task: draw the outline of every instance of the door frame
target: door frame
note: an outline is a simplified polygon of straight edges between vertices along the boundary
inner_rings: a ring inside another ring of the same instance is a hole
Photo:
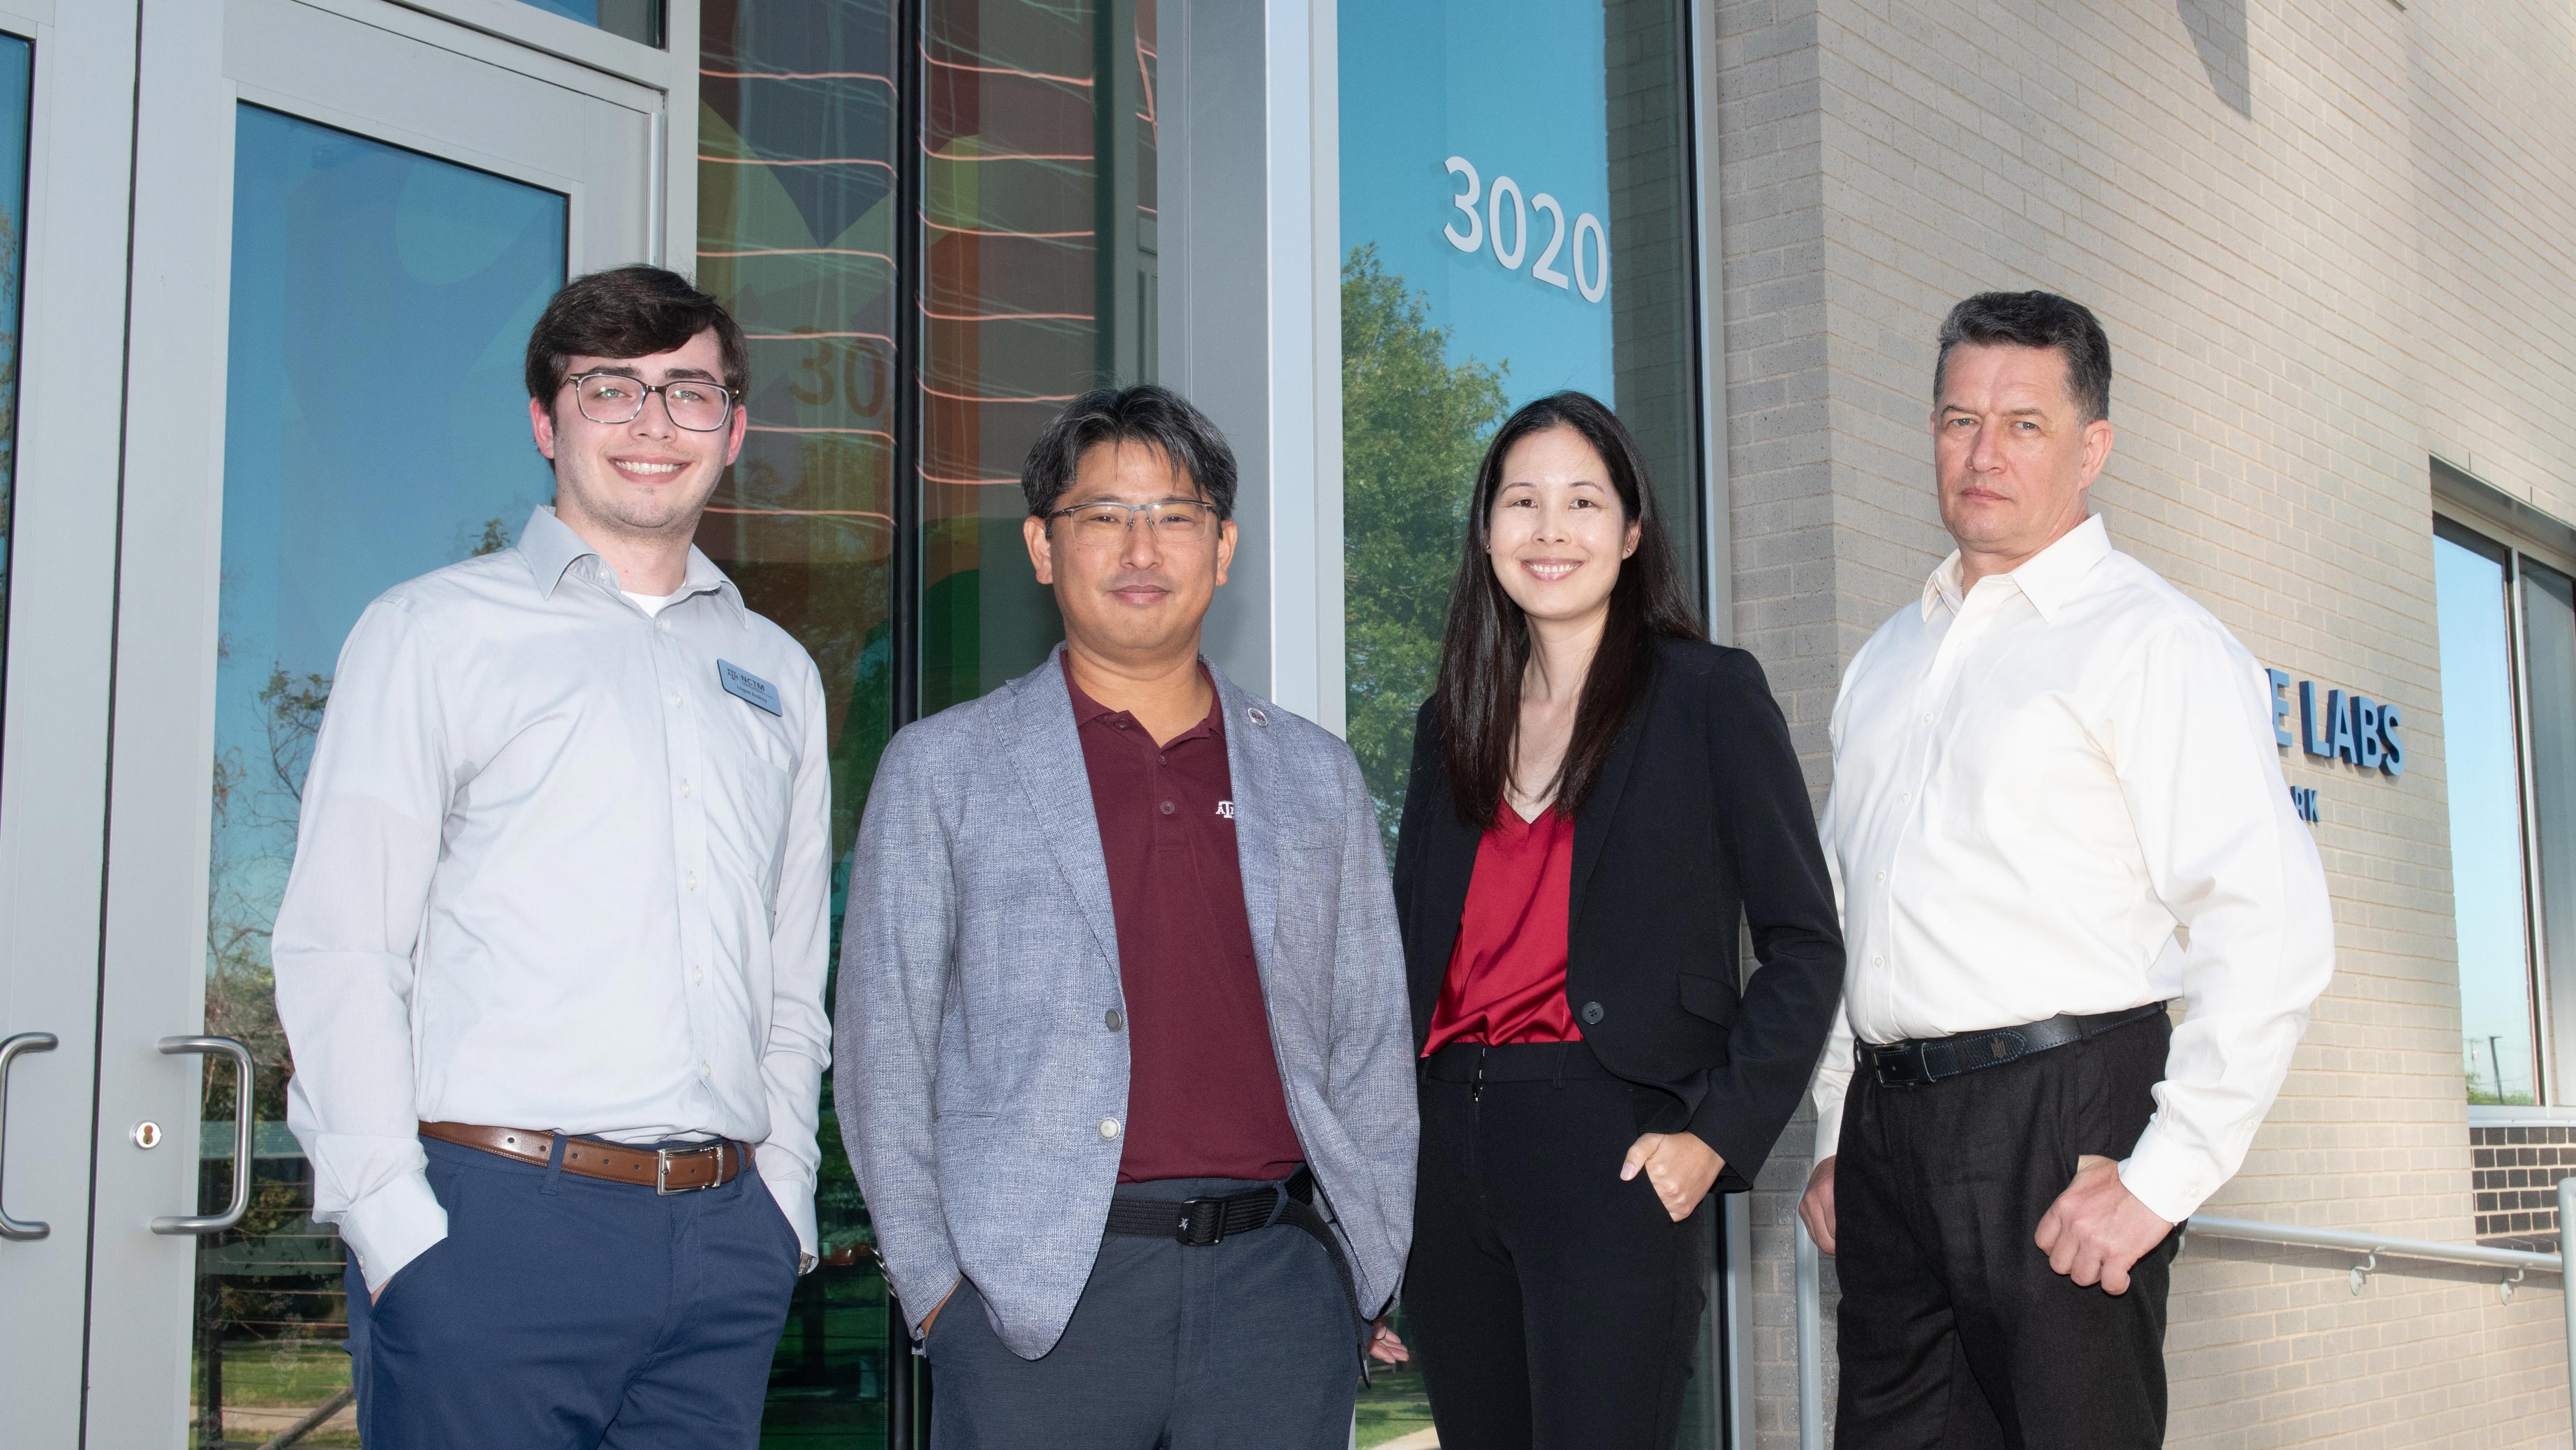
[[[121,449],[128,235],[137,0],[0,0],[0,27],[33,42],[14,507],[10,528],[8,673],[0,722],[0,1034],[52,1033],[56,1048],[19,1058],[11,1074],[5,1162],[0,1169],[11,1214],[50,1225],[45,1239],[0,1243],[0,1398],[10,1406],[10,1432],[32,1444],[75,1444],[81,1429],[89,1239],[103,840]]]

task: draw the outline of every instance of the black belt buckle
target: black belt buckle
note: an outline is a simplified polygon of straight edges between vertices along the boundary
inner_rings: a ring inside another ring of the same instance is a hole
[[[1175,1236],[1182,1245],[1195,1247],[1214,1246],[1225,1237],[1226,1200],[1222,1198],[1198,1198],[1182,1202],[1177,1221]]]

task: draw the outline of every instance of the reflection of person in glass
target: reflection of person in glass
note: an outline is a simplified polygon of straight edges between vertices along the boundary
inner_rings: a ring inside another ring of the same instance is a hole
[[[1421,707],[1394,872],[1410,977],[1422,1124],[1413,1252],[1403,1293],[1441,1444],[1451,1450],[1665,1450],[1674,1443],[1697,1342],[1715,1190],[1746,1191],[1798,1100],[1826,1030],[1843,957],[1808,792],[1762,670],[1748,653],[1707,643],[1680,583],[1634,441],[1596,399],[1566,392],[1525,405],[1497,433],[1478,472],[1434,696]],[[1739,988],[1738,921],[1748,921],[1762,968]]]
[[[2162,1351],[2173,1228],[2233,1174],[2277,1091],[2332,960],[2329,898],[2315,845],[2290,805],[2277,753],[2269,685],[2253,658],[2209,613],[2110,542],[2087,497],[2111,450],[2109,342],[2091,311],[2061,296],[2032,292],[1977,295],[1956,306],[1941,329],[1931,422],[1939,514],[1958,547],[1850,661],[1831,720],[1835,779],[1823,826],[1852,945],[1845,1011],[1816,1075],[1817,1158],[1800,1212],[1820,1247],[1839,1256],[1839,1446],[2149,1447],[2162,1443],[2167,1412]]]
[[[740,1448],[756,1445],[769,1366],[797,1273],[812,1262],[828,908],[826,715],[816,666],[690,543],[706,500],[743,442],[744,337],[716,302],[662,269],[631,267],[576,279],[552,300],[530,336],[526,365],[536,446],[554,464],[556,505],[535,510],[516,544],[398,585],[369,605],[344,646],[302,801],[299,847],[274,932],[276,999],[296,1060],[288,1117],[315,1168],[316,1217],[338,1224],[349,1251],[350,1351],[362,1437],[370,1450],[472,1446]]]
[[[850,880],[839,996],[836,1101],[888,1274],[935,1370],[934,1450],[1319,1450],[1348,1443],[1365,1322],[1391,1300],[1407,1244],[1415,1131],[1400,948],[1372,802],[1349,749],[1319,728],[1239,689],[1199,653],[1203,623],[1235,552],[1235,458],[1210,421],[1173,392],[1143,385],[1075,399],[1035,443],[1024,469],[1026,550],[1064,619],[1065,645],[1021,680],[904,729],[888,747],[872,787]]]

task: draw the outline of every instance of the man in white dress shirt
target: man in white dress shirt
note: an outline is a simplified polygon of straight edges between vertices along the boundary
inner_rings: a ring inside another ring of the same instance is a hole
[[[743,442],[744,338],[718,304],[669,271],[634,266],[576,279],[552,300],[529,340],[527,371],[535,444],[555,467],[556,506],[534,511],[516,545],[400,584],[369,605],[344,645],[302,800],[299,847],[274,933],[276,998],[295,1058],[288,1117],[314,1167],[316,1218],[338,1224],[349,1250],[350,1343],[362,1436],[368,1447],[751,1449],[795,1276],[812,1262],[828,898],[826,718],[816,666],[690,543],[707,498]]]
[[[2109,343],[2090,311],[2064,297],[1987,293],[1958,304],[1942,328],[1932,424],[1940,514],[1958,547],[1852,660],[1833,714],[1834,781],[1822,832],[1846,916],[1846,1014],[1816,1073],[1817,1161],[1800,1212],[1821,1247],[1839,1256],[1839,1447],[2152,1447],[2165,1433],[2162,1342],[2173,1230],[2238,1168],[2333,968],[2329,899],[2316,849],[2286,796],[2264,674],[2216,619],[2112,543],[2086,498],[2111,449]]]

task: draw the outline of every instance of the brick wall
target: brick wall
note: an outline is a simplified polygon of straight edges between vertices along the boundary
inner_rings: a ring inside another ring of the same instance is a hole
[[[1731,510],[1738,638],[1764,659],[1819,789],[1826,779],[1824,727],[1841,666],[1947,548],[1932,505],[1926,420],[1933,333],[1950,302],[1983,288],[2048,286],[2095,306],[2117,349],[2116,451],[2094,498],[2117,540],[2214,611],[2267,664],[2406,705],[2415,747],[2396,782],[2288,756],[2290,781],[2320,791],[2318,838],[2335,894],[2340,963],[2278,1107],[2212,1212],[2469,1242],[2477,1206],[2459,1063],[2430,548],[2428,461],[2436,455],[2562,519],[2576,519],[2576,168],[2576,23],[2540,0],[2400,6],[2389,0],[1718,0],[1717,115],[1724,195]],[[2179,1262],[2168,1348],[2175,1446],[2564,1444],[2569,1421],[2555,1287],[2500,1297],[2479,1277],[2381,1272],[2354,1295],[2340,1260],[2224,1250],[2203,1239]],[[1795,1444],[1787,1213],[1807,1165],[1799,1125],[1756,1193],[1758,1423],[1766,1446]]]

